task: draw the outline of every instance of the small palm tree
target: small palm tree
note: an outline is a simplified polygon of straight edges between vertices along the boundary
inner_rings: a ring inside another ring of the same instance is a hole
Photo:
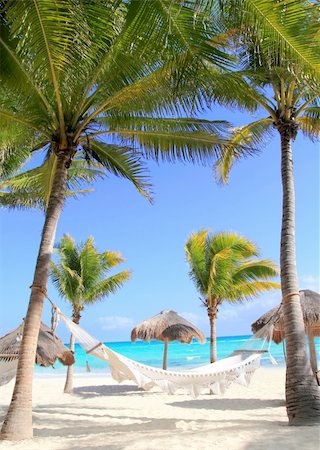
[[[94,244],[93,237],[88,238],[83,244],[76,245],[72,237],[68,235],[64,235],[57,246],[57,250],[60,257],[58,264],[51,262],[51,278],[54,284],[57,288],[61,296],[71,303],[72,307],[72,319],[74,323],[79,324],[82,312],[85,306],[89,305],[103,299],[112,293],[116,292],[131,276],[131,272],[126,269],[114,275],[104,278],[112,268],[124,261],[120,253],[108,251],[99,254]],[[64,393],[72,393],[73,389],[73,366],[68,367]],[[74,337],[71,333],[70,342],[70,349],[74,352]]]
[[[268,280],[277,275],[278,271],[273,261],[255,259],[259,254],[256,246],[249,240],[234,233],[223,232],[212,235],[206,230],[202,230],[191,235],[185,246],[186,254],[190,269],[189,274],[201,296],[202,301],[207,310],[210,324],[210,363],[217,361],[216,330],[216,322],[219,306],[226,301],[231,303],[244,301],[257,296],[262,292],[279,288],[280,284]]]

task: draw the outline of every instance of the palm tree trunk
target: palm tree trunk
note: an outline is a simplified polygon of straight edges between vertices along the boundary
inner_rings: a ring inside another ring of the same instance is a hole
[[[216,334],[216,317],[213,311],[209,312],[208,311],[210,326],[210,363],[213,363],[217,361],[217,353]]]
[[[281,168],[283,192],[283,204],[280,257],[281,273],[281,283],[284,313],[284,324],[286,340],[286,401],[287,413],[290,425],[300,425],[309,423],[318,422],[320,413],[320,397],[318,387],[312,373],[306,350],[305,330],[298,289],[295,248],[295,198],[293,172],[292,150],[291,146],[292,134],[290,124],[278,128],[281,138]]]
[[[20,349],[20,354],[14,389],[11,402],[1,430],[1,439],[16,440],[21,440],[33,437],[32,420],[32,382],[38,336],[41,320],[44,299],[47,286],[49,268],[51,258],[58,220],[60,216],[63,204],[66,189],[67,171],[67,164],[69,161],[69,151],[65,151],[58,153],[57,169],[46,214],[34,276],[28,308],[25,320],[23,336]]]
[[[73,365],[71,365],[67,367],[67,373],[66,380],[64,388],[64,393],[72,394],[73,392]],[[74,323],[79,324],[80,320],[80,314],[77,310],[73,312],[73,316],[72,318]],[[70,349],[74,354],[75,343],[75,339],[73,334],[71,334],[70,337]]]
[[[67,371],[66,380],[64,388],[64,393],[72,394],[73,392],[73,364],[67,367]],[[70,349],[74,354],[75,343],[75,339],[73,334],[71,334],[70,339]]]

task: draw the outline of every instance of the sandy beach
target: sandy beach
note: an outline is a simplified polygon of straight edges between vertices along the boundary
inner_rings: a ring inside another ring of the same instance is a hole
[[[171,396],[156,390],[146,392],[129,383],[117,384],[111,377],[91,374],[75,377],[75,386],[74,395],[63,394],[64,378],[59,376],[53,377],[36,376],[34,380],[34,439],[29,441],[14,442],[0,442],[0,449],[25,450],[45,449],[49,450],[124,449],[128,450],[185,449],[203,450],[207,449],[242,450],[258,449],[262,450],[285,449],[314,450],[319,448],[320,429],[312,427],[288,427],[284,401],[284,381],[285,373],[283,368],[263,368],[256,371],[249,388],[234,384],[223,396],[202,395],[196,400],[182,392]],[[13,387],[13,382],[0,388],[1,422],[9,402]]]

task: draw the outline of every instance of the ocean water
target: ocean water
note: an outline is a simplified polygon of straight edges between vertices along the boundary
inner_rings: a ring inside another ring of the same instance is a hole
[[[169,343],[168,350],[168,369],[176,370],[189,368],[193,368],[209,363],[209,339],[204,345],[194,341],[190,344],[182,344],[176,341]],[[120,342],[104,343],[113,350],[125,356],[138,362],[156,367],[162,367],[163,347],[163,343],[158,341],[153,341],[149,343],[141,341],[135,343],[127,342]],[[91,372],[97,374],[110,373],[108,364],[92,356],[86,354],[79,344],[75,345],[75,359],[74,372],[86,374],[86,361],[88,362]],[[251,336],[233,336],[229,337],[219,337],[217,340],[218,360],[228,356],[236,349],[244,348],[252,341],[248,341]],[[55,364],[55,369],[36,366],[36,370],[37,374],[56,375],[67,372],[65,367],[57,361]],[[270,352],[280,366],[284,366],[285,362],[282,343],[278,345],[272,342]],[[261,362],[262,366],[273,366],[267,353],[263,355]],[[317,356],[320,358],[320,338],[315,338]]]

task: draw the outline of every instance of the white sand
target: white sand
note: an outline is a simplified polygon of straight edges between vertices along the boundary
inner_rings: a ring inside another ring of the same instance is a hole
[[[25,450],[55,450],[72,449],[76,450],[95,449],[158,450],[162,449],[205,450],[213,449],[234,450],[268,449],[312,450],[319,449],[319,430],[315,427],[288,427],[284,401],[284,369],[273,368],[271,369],[259,369],[254,376],[250,388],[237,385],[233,385],[224,396],[201,395],[196,401],[183,393],[170,396],[157,391],[144,392],[129,382],[119,385],[110,378],[93,375],[75,377],[75,393],[71,396],[62,393],[64,377],[36,377],[34,381],[34,439],[17,443],[4,441],[0,443],[0,449]],[[0,388],[0,421],[3,421],[5,411],[10,401],[13,385],[12,383]]]

